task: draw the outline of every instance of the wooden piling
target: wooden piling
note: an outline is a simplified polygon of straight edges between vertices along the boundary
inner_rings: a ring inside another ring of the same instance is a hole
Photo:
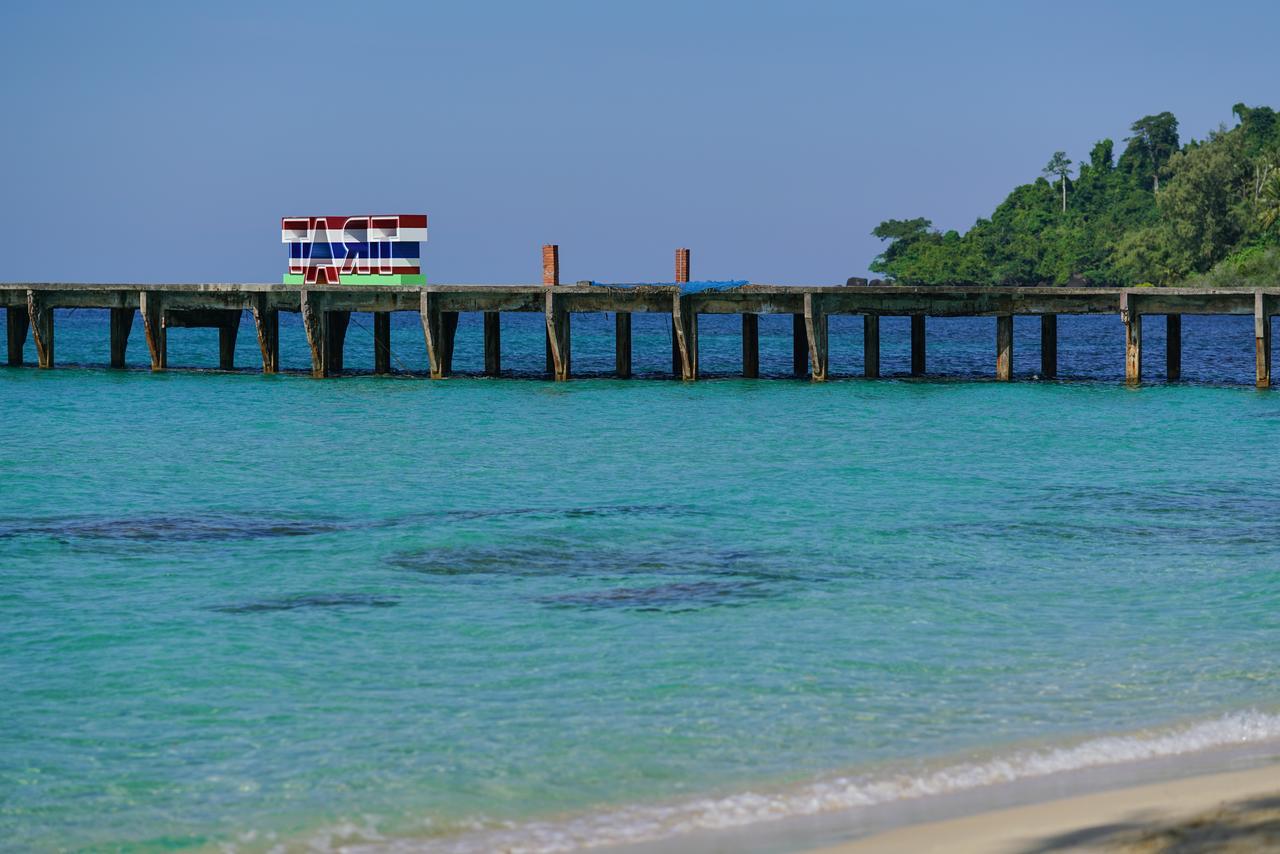
[[[1057,358],[1058,318],[1056,314],[1045,314],[1040,317],[1041,339],[1041,346],[1040,351],[1041,361],[1040,378],[1045,379],[1057,378]]]
[[[826,381],[828,372],[828,319],[824,306],[823,298],[820,294],[806,293],[804,297],[804,315],[806,336],[808,343],[808,359],[811,379],[816,382]]]
[[[1178,314],[1167,314],[1166,319],[1166,376],[1169,381],[1179,381],[1181,374],[1182,329],[1182,316]]]
[[[391,374],[391,312],[373,312],[374,374]]]
[[[125,368],[128,341],[134,320],[135,312],[134,308],[125,308],[115,307],[110,309],[110,368]]]
[[[996,349],[997,353],[996,366],[996,379],[1000,381],[1011,381],[1013,373],[1013,316],[1009,314],[1002,314],[996,316]]]
[[[804,377],[808,375],[809,343],[805,323],[805,317],[803,313],[792,314],[793,372],[794,377]]]
[[[548,338],[551,344],[553,376],[556,381],[569,380],[571,367],[571,347],[570,314],[566,309],[562,299],[551,293],[545,295],[545,319]]]
[[[1255,328],[1256,384],[1258,388],[1270,388],[1271,358],[1271,319],[1267,296],[1260,291],[1255,293],[1255,308],[1254,312]]]
[[[632,374],[632,317],[630,312],[615,312],[615,373],[618,378],[630,378]]]
[[[745,378],[759,378],[759,316],[754,313],[745,313],[741,315],[742,321],[742,371]]]
[[[157,292],[142,291],[139,295],[139,310],[143,323],[145,336],[149,352],[152,371],[161,371],[167,369],[167,330],[164,323],[163,296]]]
[[[500,314],[497,310],[483,313],[484,374],[493,377],[499,376],[501,372],[501,329]]]
[[[219,365],[221,370],[233,370],[236,343],[241,319],[241,314],[240,310],[228,311],[226,317],[219,327]]]
[[[864,376],[868,378],[876,378],[880,376],[880,317],[876,315],[866,314],[863,318],[864,350]]]
[[[279,310],[269,307],[266,294],[258,294],[253,301],[252,308],[256,334],[261,354],[263,374],[276,374],[279,369]]]
[[[921,314],[912,314],[911,319],[910,333],[911,345],[911,376],[923,376],[926,372],[926,317]]]
[[[30,322],[28,309],[25,304],[20,306],[11,304],[6,310],[7,318],[7,360],[9,366],[21,366],[24,362],[24,348]]]
[[[698,319],[688,296],[677,293],[673,296],[672,311],[672,320],[676,350],[679,362],[677,376],[686,382],[698,379]]]

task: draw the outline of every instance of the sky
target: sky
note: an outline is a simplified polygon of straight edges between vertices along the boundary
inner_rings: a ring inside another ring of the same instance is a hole
[[[966,229],[1018,184],[1034,180],[1056,149],[1081,162],[1101,137],[1122,141],[1135,118],[1170,109],[1179,119],[1184,140],[1233,122],[1232,104],[1280,106],[1274,43],[1280,8],[1275,2],[737,2],[313,2],[301,3],[5,3],[0,10],[0,232],[7,236],[0,281],[173,282],[278,282],[287,265],[278,229],[280,216],[427,213],[431,230],[423,261],[428,281],[438,283],[530,283],[540,281],[541,244],[559,243],[563,281],[671,281],[675,247],[691,248],[693,278],[797,284],[837,283],[865,273],[881,244],[869,233],[883,219],[925,216],[941,229]]]

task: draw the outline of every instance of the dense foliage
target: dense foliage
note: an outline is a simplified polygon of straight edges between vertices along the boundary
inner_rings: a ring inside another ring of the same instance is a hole
[[[1191,280],[1225,285],[1280,284],[1280,114],[1267,107],[1251,108],[1239,103],[1232,109],[1239,122],[1233,129],[1219,128],[1203,140],[1179,144],[1177,119],[1168,111],[1136,120],[1117,161],[1110,138],[1096,143],[1074,179],[1070,177],[1072,163],[1064,151],[1055,152],[1039,180],[1015,188],[989,218],[980,219],[965,233],[936,231],[929,219],[886,220],[872,232],[889,243],[870,268],[904,284],[946,285],[951,284],[1176,284]]]

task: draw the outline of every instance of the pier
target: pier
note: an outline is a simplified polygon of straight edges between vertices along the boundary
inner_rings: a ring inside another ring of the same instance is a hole
[[[1168,337],[1166,375],[1170,380],[1181,376],[1181,317],[1185,314],[1253,315],[1258,388],[1271,385],[1271,318],[1280,308],[1280,289],[1234,290],[1144,288],[968,287],[929,288],[886,285],[802,286],[751,284],[720,290],[686,292],[688,256],[677,256],[677,284],[613,286],[588,283],[558,284],[558,254],[548,246],[542,285],[306,286],[275,284],[146,284],[0,283],[0,307],[5,308],[8,365],[21,366],[27,334],[33,337],[39,368],[56,365],[55,310],[71,308],[109,309],[110,366],[122,368],[136,312],[140,314],[152,371],[168,369],[166,333],[169,328],[202,327],[219,329],[219,367],[231,370],[242,312],[251,313],[265,374],[279,371],[279,312],[299,312],[305,329],[313,376],[330,377],[343,373],[343,345],[352,312],[372,312],[375,373],[390,373],[390,312],[417,312],[421,318],[430,378],[449,377],[460,312],[483,314],[484,374],[497,376],[501,370],[501,314],[508,312],[543,313],[546,323],[546,375],[562,382],[572,376],[571,316],[590,312],[615,314],[616,375],[631,377],[631,314],[642,311],[669,315],[672,333],[672,376],[689,382],[699,378],[698,317],[707,314],[736,314],[742,318],[742,376],[759,376],[759,314],[792,315],[794,375],[820,382],[829,378],[828,317],[841,314],[863,316],[865,377],[879,377],[880,317],[911,317],[911,375],[925,375],[927,360],[926,317],[992,316],[997,319],[991,359],[996,380],[1012,380],[1014,367],[1013,317],[1040,316],[1040,378],[1057,376],[1058,315],[1093,314],[1118,316],[1123,325],[1126,382],[1141,382],[1143,320],[1164,316]]]

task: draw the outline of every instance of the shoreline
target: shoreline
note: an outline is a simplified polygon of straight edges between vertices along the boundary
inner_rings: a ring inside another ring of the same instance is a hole
[[[1175,780],[1110,789],[1043,802],[987,811],[967,816],[904,826],[840,844],[810,849],[808,854],[870,854],[874,852],[950,852],[957,854],[985,852],[1124,851],[1158,850],[1162,843],[1176,842],[1189,851],[1219,850],[1228,844],[1233,851],[1270,850],[1280,843],[1280,758],[1254,769],[1193,775]]]

